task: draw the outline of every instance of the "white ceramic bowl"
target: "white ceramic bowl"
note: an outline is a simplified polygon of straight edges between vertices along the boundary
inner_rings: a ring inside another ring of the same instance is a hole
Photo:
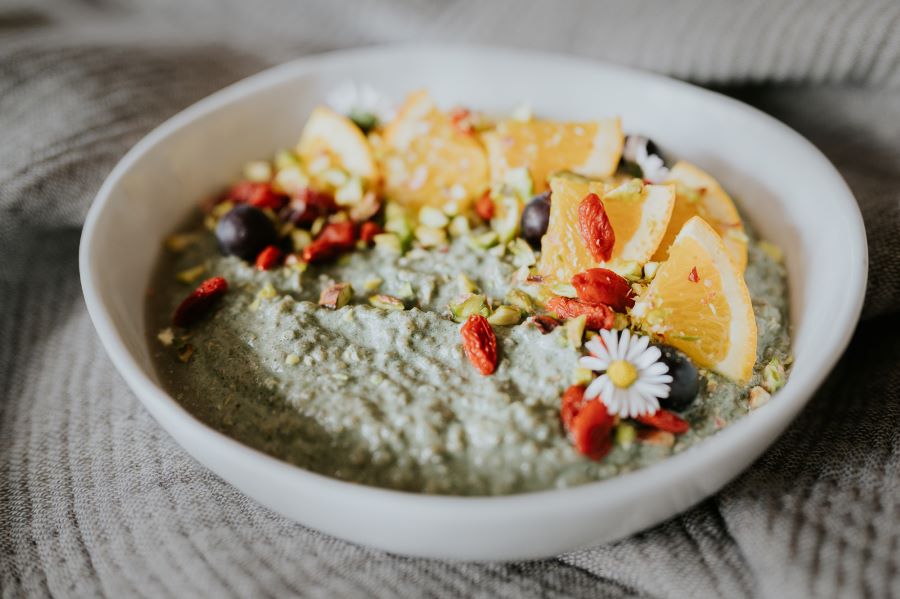
[[[867,258],[864,228],[854,197],[833,166],[815,147],[785,125],[737,101],[667,78],[565,56],[476,47],[396,46],[355,50],[305,58],[260,73],[198,102],[152,131],[123,158],[101,188],[86,221],[80,247],[81,278],[87,306],[103,344],[122,376],[161,425],[196,459],[259,502],[295,520],[338,537],[404,554],[464,560],[537,558],[620,538],[668,518],[718,490],[762,453],[796,416],[842,353],[857,322],[866,284]],[[200,423],[163,391],[152,366],[144,331],[144,293],[163,238],[207,195],[228,182],[246,161],[294,144],[308,113],[337,85],[348,80],[370,83],[395,98],[425,86],[444,107],[461,104],[493,111],[508,111],[527,100],[539,114],[564,120],[621,114],[626,131],[648,134],[667,149],[708,169],[737,197],[742,210],[766,237],[784,248],[789,275],[795,363],[788,383],[768,404],[700,444],[657,465],[613,479],[569,489],[487,498],[429,496],[390,491],[335,480],[300,469],[248,448]]]

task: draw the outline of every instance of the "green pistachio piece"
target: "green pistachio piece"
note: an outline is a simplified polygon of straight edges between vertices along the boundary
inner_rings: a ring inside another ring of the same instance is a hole
[[[573,348],[577,348],[581,347],[586,324],[587,317],[585,314],[580,316],[567,320],[565,324],[566,336],[568,345]]]
[[[447,215],[442,211],[430,206],[426,206],[420,209],[418,218],[420,224],[436,229],[442,229],[448,226],[450,221]]]
[[[319,305],[333,310],[341,308],[349,303],[353,293],[353,289],[351,283],[336,283],[322,290],[318,303]]]
[[[763,386],[770,394],[774,393],[785,385],[786,381],[786,374],[784,366],[777,357],[773,357],[763,370]]]
[[[524,239],[518,237],[509,242],[508,247],[513,256],[513,263],[516,267],[520,267],[524,266],[529,267],[536,264],[536,259],[535,254],[532,248]]]
[[[574,369],[572,377],[573,381],[572,384],[586,386],[592,382],[594,378],[594,373],[590,369],[578,367]]]
[[[202,264],[178,272],[176,275],[177,280],[186,284],[190,284],[194,282],[206,271],[206,267]]]
[[[481,250],[485,250],[497,244],[499,240],[498,234],[494,231],[489,231],[478,235],[472,236],[467,239],[467,243],[472,249]]]
[[[530,295],[519,289],[511,289],[507,294],[505,299],[506,303],[515,306],[522,312],[526,314],[534,313],[534,305]]]
[[[459,273],[456,278],[460,293],[465,294],[473,293],[477,291],[477,284],[464,273]]]
[[[455,299],[448,307],[455,322],[463,322],[470,316],[474,314],[480,314],[486,317],[490,316],[491,310],[485,296],[477,294],[468,294]]]
[[[447,239],[446,230],[421,225],[415,228],[415,236],[418,242],[424,247],[429,248],[442,246],[447,244]]]
[[[633,201],[640,200],[644,190],[643,180],[635,178],[624,183],[604,194],[604,199],[610,199],[618,201]]]
[[[517,307],[509,305],[501,305],[495,309],[493,313],[487,318],[489,323],[493,325],[506,326],[515,325],[519,323],[522,317],[522,313]]]
[[[637,437],[637,431],[635,427],[629,423],[625,422],[621,422],[615,427],[614,438],[615,444],[626,449],[630,447],[633,444]]]
[[[374,246],[380,250],[398,254],[403,254],[403,244],[400,238],[394,233],[384,233],[373,236]]]
[[[255,182],[260,182],[264,183],[270,181],[273,173],[272,166],[269,162],[256,160],[246,163],[243,170],[244,177],[248,180]]]
[[[393,296],[381,294],[370,296],[369,303],[374,307],[386,310],[397,311],[401,311],[405,309],[404,303],[398,298]]]

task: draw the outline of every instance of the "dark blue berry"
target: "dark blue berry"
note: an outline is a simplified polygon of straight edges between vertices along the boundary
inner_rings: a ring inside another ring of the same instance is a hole
[[[546,232],[549,223],[550,209],[550,193],[549,191],[534,197],[526,206],[522,214],[520,225],[521,235],[532,247],[539,248],[541,244],[541,239]]]
[[[660,345],[658,347],[662,353],[660,360],[668,366],[669,370],[668,374],[674,378],[670,386],[670,393],[668,397],[659,400],[660,406],[665,409],[676,411],[682,411],[686,409],[694,402],[700,391],[700,376],[698,370],[684,353],[670,346]]]
[[[274,224],[266,214],[260,210],[247,204],[240,204],[224,215],[218,222],[215,232],[220,249],[224,255],[234,255],[248,261],[254,260],[261,250],[277,241],[277,232]]]

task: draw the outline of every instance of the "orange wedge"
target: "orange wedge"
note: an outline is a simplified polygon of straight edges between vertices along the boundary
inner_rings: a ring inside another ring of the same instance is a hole
[[[721,238],[703,218],[695,216],[686,222],[669,249],[669,258],[661,264],[652,282],[632,310],[632,316],[646,332],[681,350],[697,364],[743,384],[749,382],[756,358],[757,328],[749,293],[742,274],[731,259]]]
[[[541,256],[538,270],[546,279],[558,282],[568,282],[574,274],[599,265],[620,272],[649,261],[666,230],[675,200],[674,188],[670,185],[645,185],[636,178],[612,189],[601,181],[593,181],[570,175],[562,175],[551,178],[551,208],[547,232],[542,239]],[[615,241],[609,262],[599,262],[592,256],[580,233],[578,209],[582,200],[590,193],[595,193],[602,199],[608,219],[615,235]]]
[[[542,120],[516,121],[512,120],[500,122],[496,128],[483,134],[482,138],[488,153],[491,181],[495,183],[503,182],[508,170],[526,166],[531,176],[537,193],[548,189],[549,177],[559,171],[569,171],[591,178],[600,178],[613,175],[620,160],[624,139],[619,118],[610,118],[596,121],[567,123]]]
[[[324,106],[319,106],[312,113],[305,126],[296,150],[301,159],[307,167],[322,159],[327,159],[328,167],[336,167],[373,183],[377,178],[377,169],[370,145],[360,129],[350,119]]]
[[[385,129],[383,154],[380,158],[385,180],[385,193],[389,199],[415,209],[427,205],[440,208],[453,203],[462,210],[484,193],[488,186],[486,157],[483,148],[475,136],[457,128],[447,114],[439,110],[426,92],[422,90],[411,94],[400,109],[397,116]]]
[[[692,217],[699,216],[708,222],[722,238],[729,254],[741,273],[745,270],[747,259],[747,239],[740,216],[731,198],[713,177],[688,162],[680,161],[673,166],[666,182],[675,184],[676,192],[675,205],[668,229],[653,259],[659,261],[666,260],[667,251],[684,224]]]

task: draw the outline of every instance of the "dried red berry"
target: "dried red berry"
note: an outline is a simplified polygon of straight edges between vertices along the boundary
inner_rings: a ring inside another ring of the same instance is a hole
[[[383,233],[383,228],[376,223],[371,221],[367,221],[362,224],[360,228],[359,239],[368,244],[372,243],[375,236],[379,234]]]
[[[615,314],[608,306],[601,304],[590,304],[577,299],[560,296],[554,296],[547,301],[546,308],[560,318],[565,320],[578,317],[582,315],[587,315],[585,327],[590,330],[611,329],[615,321]]]
[[[607,305],[617,312],[623,312],[634,305],[634,294],[628,281],[611,270],[600,268],[592,268],[575,275],[571,281],[577,292],[579,299],[587,303]]]
[[[463,341],[463,347],[468,360],[484,375],[490,375],[495,371],[497,360],[497,342],[495,334],[486,318],[478,313],[469,317],[460,330]]]
[[[318,218],[332,213],[338,208],[331,194],[309,188],[304,188],[291,197],[286,208],[284,218],[296,225],[310,225]]]
[[[270,184],[259,182],[243,181],[233,186],[229,191],[227,195],[228,199],[237,203],[246,203],[261,209],[270,208],[268,209],[278,210],[288,203],[288,197],[284,195],[275,193]]]
[[[494,216],[495,212],[495,206],[493,201],[490,196],[490,192],[486,191],[475,203],[475,211],[482,220],[487,221],[491,220]]]
[[[571,385],[564,393],[561,399],[560,416],[563,424],[567,432],[571,430],[572,423],[574,418],[581,409],[584,403],[584,395],[585,387],[580,385]]]
[[[223,277],[214,277],[204,281],[189,295],[183,300],[174,313],[172,321],[175,326],[184,327],[189,326],[198,320],[208,312],[219,298],[227,292],[228,284]]]
[[[681,434],[687,432],[690,427],[689,423],[673,412],[661,409],[652,415],[637,416],[636,420],[642,424],[664,431],[676,434]]]
[[[474,127],[471,121],[471,111],[465,108],[459,107],[450,111],[449,115],[448,115],[453,125],[459,132],[470,136],[474,131]]]
[[[696,284],[699,280],[699,276],[696,267],[692,267],[692,268],[688,276],[688,280]]]
[[[334,258],[340,254],[353,249],[356,241],[354,224],[349,221],[330,223],[325,226],[314,241],[303,249],[303,259],[307,262],[315,262],[328,260]]]
[[[579,411],[573,416],[569,434],[577,450],[582,454],[594,460],[600,460],[607,455],[612,448],[612,431],[615,421],[603,402],[598,399],[589,401],[583,405]]]
[[[257,257],[255,263],[256,268],[261,271],[269,270],[280,263],[283,255],[280,249],[273,245],[269,245],[260,252]]]
[[[590,193],[581,202],[578,209],[579,221],[579,228],[582,239],[595,260],[604,262],[610,259],[615,242],[615,235],[605,210],[602,200],[596,194]]]

